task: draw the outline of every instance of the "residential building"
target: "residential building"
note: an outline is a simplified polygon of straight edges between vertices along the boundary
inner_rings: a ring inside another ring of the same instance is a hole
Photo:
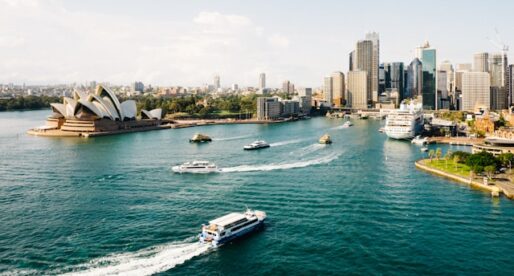
[[[138,81],[137,81],[133,83],[132,91],[137,92],[143,93],[144,91],[144,84],[142,82]]]
[[[311,110],[312,106],[312,88],[299,88],[298,91],[299,102],[300,106],[300,110],[305,114],[309,114]]]

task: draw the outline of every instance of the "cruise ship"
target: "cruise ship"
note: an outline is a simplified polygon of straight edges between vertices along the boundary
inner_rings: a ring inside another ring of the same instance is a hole
[[[388,114],[386,118],[386,123],[384,129],[385,132],[388,137],[394,139],[411,139],[420,133],[422,130],[424,122],[422,107],[421,103],[412,102],[408,104],[404,103],[401,104],[399,109],[393,111]]]
[[[261,228],[266,218],[266,213],[262,211],[255,211],[248,209],[243,213],[231,213],[216,219],[209,221],[209,225],[202,225],[202,231],[199,237],[200,243],[209,244],[213,247],[218,247],[230,241],[248,234]]]

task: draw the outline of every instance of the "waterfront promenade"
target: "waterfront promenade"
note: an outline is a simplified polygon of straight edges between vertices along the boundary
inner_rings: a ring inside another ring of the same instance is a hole
[[[422,159],[415,162],[415,166],[419,169],[427,172],[465,184],[469,185],[471,187],[479,189],[488,192],[493,196],[498,196],[503,193],[507,198],[514,199],[514,184],[507,178],[503,175],[495,175],[492,180],[485,182],[483,177],[476,177],[466,176],[467,172],[456,173],[449,170],[443,170],[433,165],[431,159]],[[453,167],[450,164],[449,167]]]

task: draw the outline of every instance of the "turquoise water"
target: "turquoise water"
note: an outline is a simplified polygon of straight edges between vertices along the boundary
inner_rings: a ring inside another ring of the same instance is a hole
[[[90,139],[33,137],[24,134],[27,129],[42,124],[49,111],[0,112],[0,273],[27,274],[56,274],[65,273],[141,275],[153,273],[187,275],[219,274],[227,275],[290,274],[510,274],[514,268],[514,202],[503,198],[493,199],[487,194],[416,170],[412,162],[423,156],[418,147],[405,142],[391,141],[377,131],[380,126],[378,121],[354,121],[355,127],[340,129],[341,121],[322,118],[278,125],[229,125],[158,131]],[[244,210],[246,206],[267,212],[269,219],[264,230],[216,250],[208,250],[195,242],[201,224],[228,212]],[[171,173],[170,166],[195,159],[206,159],[226,169],[224,173],[212,175],[180,175]],[[252,152],[244,152],[241,146],[261,138],[273,144],[271,148]],[[188,139],[196,132],[206,133],[216,140],[205,145],[188,144]],[[330,133],[335,143],[325,147],[315,143],[323,133]]]

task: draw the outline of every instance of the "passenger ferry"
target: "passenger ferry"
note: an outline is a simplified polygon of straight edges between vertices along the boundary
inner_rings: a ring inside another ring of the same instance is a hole
[[[209,221],[209,225],[202,225],[202,231],[199,237],[200,243],[209,244],[213,247],[218,247],[232,240],[243,236],[260,229],[263,225],[264,221],[266,218],[266,213],[262,211],[255,211],[248,209],[243,213],[231,213],[216,219]]]
[[[172,170],[177,173],[195,173],[199,174],[204,173],[213,173],[218,172],[220,171],[218,167],[213,163],[211,163],[207,161],[194,161],[190,162],[187,162],[181,165],[172,167]]]
[[[269,146],[271,145],[266,142],[261,140],[262,141],[256,141],[248,145],[243,146],[244,150],[255,150],[265,148],[271,147]]]
[[[384,130],[386,134],[389,138],[396,139],[412,139],[422,131],[424,121],[421,103],[412,103],[408,104],[402,103],[399,109],[393,111],[387,115]]]

